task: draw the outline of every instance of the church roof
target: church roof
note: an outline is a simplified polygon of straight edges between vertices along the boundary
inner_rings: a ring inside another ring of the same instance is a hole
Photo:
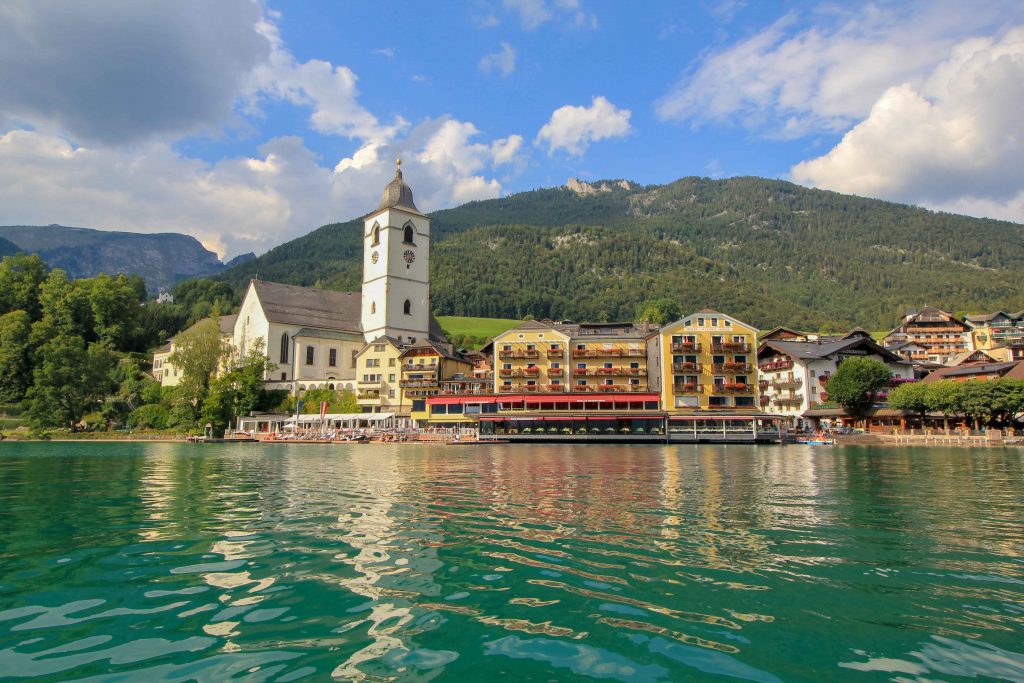
[[[411,212],[419,215],[423,215],[415,205],[411,188],[404,181],[400,165],[401,161],[399,159],[395,175],[391,182],[385,187],[383,194],[381,203],[377,210],[396,208]]]
[[[339,292],[256,280],[252,280],[251,285],[258,297],[267,320],[275,323],[334,330],[359,332],[361,315],[361,294],[354,292]]]

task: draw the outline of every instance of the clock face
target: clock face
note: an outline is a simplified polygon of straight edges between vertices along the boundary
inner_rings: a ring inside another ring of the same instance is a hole
[[[406,263],[409,264],[413,263],[415,259],[415,253],[411,250],[406,250],[403,255],[403,257]]]
[[[371,262],[375,264],[376,263],[378,262],[379,258],[379,254],[377,251],[373,251],[371,255]]]

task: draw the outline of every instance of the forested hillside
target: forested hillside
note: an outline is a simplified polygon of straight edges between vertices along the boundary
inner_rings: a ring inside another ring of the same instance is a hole
[[[14,244],[6,239],[0,238],[0,257],[12,255],[18,252],[19,248]]]
[[[686,178],[669,185],[610,189],[583,195],[565,188],[543,189],[465,205],[433,214],[432,301],[436,314],[520,318],[526,315],[583,320],[630,319],[644,301],[665,296],[678,300],[685,311],[710,305],[765,328],[778,324],[839,329],[859,325],[877,330],[894,324],[902,308],[926,303],[964,312],[1024,307],[1024,225],[938,213],[914,207],[806,188],[785,182],[753,178],[718,180]],[[239,291],[257,271],[262,279],[345,290],[358,288],[361,271],[360,220],[323,227],[219,276]]]

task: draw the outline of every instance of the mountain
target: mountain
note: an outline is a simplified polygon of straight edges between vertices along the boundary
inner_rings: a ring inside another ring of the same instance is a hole
[[[779,324],[817,329],[863,327],[879,330],[894,325],[906,306],[937,305],[958,312],[1024,308],[1024,225],[941,213],[916,207],[807,188],[782,181],[745,177],[718,180],[690,177],[663,186],[641,186],[619,180],[585,183],[573,180],[570,187],[541,189],[439,211],[432,215],[432,305],[436,314],[512,318],[528,316],[585,320],[632,319],[642,302],[667,296],[679,301],[685,312],[711,306],[766,329]],[[260,279],[346,290],[358,289],[361,277],[361,220],[324,226],[217,276],[239,292],[258,271]]]
[[[200,242],[191,236],[173,233],[151,234],[105,231],[56,225],[43,226],[0,226],[0,238],[9,241],[25,252],[36,253],[51,267],[64,269],[72,279],[92,277],[102,272],[112,274],[122,273],[143,275],[151,292],[170,288],[181,280],[218,273],[224,268],[216,254],[204,248]]]
[[[5,239],[0,238],[0,259],[4,256],[12,255],[19,252],[21,250],[15,244]]]

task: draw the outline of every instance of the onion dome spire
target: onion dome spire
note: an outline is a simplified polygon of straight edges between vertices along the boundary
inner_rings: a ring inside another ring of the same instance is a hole
[[[377,211],[389,208],[399,208],[411,210],[417,214],[421,212],[416,208],[413,198],[413,192],[404,181],[401,169],[401,159],[396,159],[396,169],[395,176],[389,184],[385,187],[381,203]]]

